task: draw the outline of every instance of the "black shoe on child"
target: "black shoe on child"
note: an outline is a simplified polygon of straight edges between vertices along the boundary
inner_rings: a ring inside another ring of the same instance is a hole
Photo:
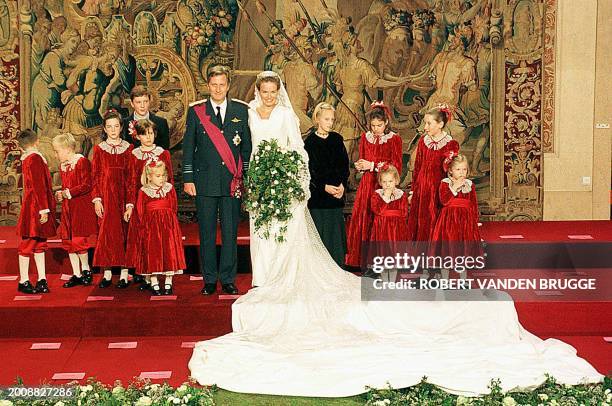
[[[116,286],[116,287],[120,289],[124,289],[128,287],[130,283],[128,283],[130,282],[123,279],[120,279]]]
[[[69,288],[80,285],[83,285],[83,277],[78,277],[75,275],[73,275],[68,281],[63,284],[64,289],[65,288]]]
[[[153,296],[161,296],[163,293],[159,285],[160,284],[156,284],[151,286],[151,292]]]
[[[110,279],[107,279],[103,277],[99,283],[99,288],[107,288],[112,285],[112,283]]]
[[[165,284],[164,295],[173,295],[173,288],[171,284]]]
[[[46,279],[42,279],[38,281],[35,288],[37,293],[49,293],[50,291],[48,287],[47,281]]]
[[[23,283],[18,283],[18,291],[22,293],[29,294],[36,294],[37,292],[36,290],[29,280]]]
[[[82,279],[83,285],[88,286],[92,284],[93,280],[93,276],[92,271],[88,270],[84,270],[83,272]]]

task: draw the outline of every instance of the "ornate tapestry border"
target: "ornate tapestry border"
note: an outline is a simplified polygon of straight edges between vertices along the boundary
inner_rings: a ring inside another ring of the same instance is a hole
[[[557,14],[557,0],[545,0],[545,15],[543,65],[542,113],[542,152],[546,153],[550,153],[554,152],[554,144],[555,82],[555,74],[556,66],[555,55],[556,22]]]

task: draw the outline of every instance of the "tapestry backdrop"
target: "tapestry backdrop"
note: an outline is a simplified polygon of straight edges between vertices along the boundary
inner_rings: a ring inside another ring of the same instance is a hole
[[[20,208],[20,153],[14,139],[20,128],[33,127],[41,137],[41,150],[48,160],[55,184],[59,188],[59,166],[50,146],[56,134],[69,130],[78,140],[80,152],[87,156],[101,139],[101,116],[110,107],[129,114],[129,92],[135,84],[144,84],[152,91],[152,109],[169,122],[174,170],[180,185],[181,144],[188,104],[207,96],[205,73],[211,64],[226,64],[234,69],[230,95],[248,101],[252,98],[255,74],[264,69],[277,71],[284,80],[304,133],[312,126],[311,113],[317,102],[328,101],[337,106],[335,130],[342,134],[352,161],[357,159],[357,140],[365,125],[365,113],[372,100],[382,100],[393,108],[392,128],[400,133],[404,141],[403,188],[410,185],[414,151],[421,132],[423,112],[442,103],[452,107],[455,116],[447,129],[470,160],[471,176],[477,186],[481,212],[485,220],[534,220],[542,218],[542,153],[553,150],[555,0],[309,0],[287,1],[263,0],[162,0],[154,2],[138,0],[0,0],[0,99],[2,148],[0,152],[0,224],[15,224]],[[193,219],[194,203],[183,195],[180,210],[183,221]],[[359,183],[359,174],[352,173],[350,181],[353,191]],[[347,212],[353,203],[349,192]]]

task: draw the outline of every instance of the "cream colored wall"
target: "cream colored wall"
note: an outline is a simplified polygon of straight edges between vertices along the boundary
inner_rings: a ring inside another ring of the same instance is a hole
[[[609,97],[604,88],[608,88],[610,53],[609,37],[611,37],[609,23],[611,17],[612,3],[608,0],[584,0],[578,1],[558,0],[556,50],[555,152],[544,155],[544,220],[557,220],[610,219],[609,197],[610,183],[611,155],[610,129],[595,129],[596,123],[610,123],[612,110]],[[590,177],[590,184],[583,184],[583,177]]]

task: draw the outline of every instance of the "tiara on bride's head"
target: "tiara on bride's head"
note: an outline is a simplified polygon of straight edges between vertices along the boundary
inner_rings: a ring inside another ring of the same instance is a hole
[[[276,72],[272,71],[261,71],[257,76],[257,78],[274,77],[279,77],[279,76]]]

